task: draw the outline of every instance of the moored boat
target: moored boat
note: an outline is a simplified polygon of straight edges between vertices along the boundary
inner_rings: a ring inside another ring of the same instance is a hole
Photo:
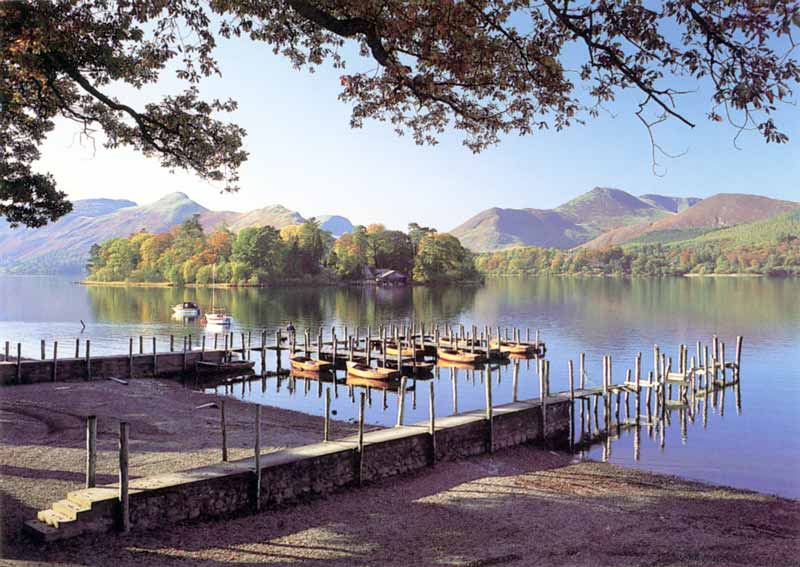
[[[230,326],[234,319],[226,312],[224,307],[219,307],[214,309],[214,312],[206,314],[206,325],[211,326]]]
[[[313,372],[317,373],[332,370],[332,363],[294,354],[290,359],[291,369],[306,372]]]
[[[347,364],[347,371],[348,375],[366,379],[379,380],[388,380],[401,377],[401,373],[399,370],[387,368],[369,366],[358,362],[348,361]]]
[[[197,303],[190,301],[186,301],[176,305],[172,307],[173,314],[177,317],[197,317],[200,313],[200,309]]]
[[[471,364],[477,364],[485,361],[485,355],[478,352],[472,353],[449,348],[439,348],[437,351],[437,357],[442,360],[452,362]]]
[[[386,350],[388,356],[398,357],[398,350],[400,351],[403,358],[416,358],[417,360],[421,360],[425,358],[425,353],[424,349],[418,348],[413,349],[409,346],[404,346],[399,350],[396,345],[387,345]]]
[[[518,343],[511,341],[502,341],[498,342],[496,339],[491,342],[491,348],[499,348],[499,351],[515,355],[524,355],[535,354],[538,348],[535,343],[522,342]]]
[[[213,362],[207,361],[196,361],[196,371],[202,373],[220,373],[245,372],[253,371],[254,361],[240,360],[232,360],[230,361]]]

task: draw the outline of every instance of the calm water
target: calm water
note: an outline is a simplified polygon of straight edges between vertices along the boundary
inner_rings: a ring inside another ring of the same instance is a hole
[[[588,385],[600,385],[602,355],[609,354],[614,358],[614,382],[622,381],[638,350],[645,352],[644,368],[652,367],[650,352],[655,342],[675,358],[680,342],[692,346],[717,334],[726,342],[732,359],[736,334],[746,338],[742,366],[741,411],[737,411],[732,389],[717,408],[710,408],[705,428],[700,415],[682,431],[677,412],[666,432],[665,447],[643,432],[639,462],[634,461],[633,432],[625,432],[613,444],[609,461],[692,478],[800,498],[800,280],[710,279],[621,280],[519,279],[490,280],[484,288],[421,288],[394,290],[328,289],[249,289],[217,291],[217,303],[225,304],[235,317],[234,332],[267,330],[272,339],[275,330],[291,319],[300,332],[305,327],[362,326],[417,320],[540,329],[551,361],[551,391],[565,390],[567,361],[587,352]],[[203,306],[211,304],[210,290],[82,287],[60,278],[0,276],[0,341],[23,342],[23,355],[38,357],[42,338],[47,340],[49,354],[53,340],[74,345],[77,336],[92,339],[92,354],[127,352],[129,336],[158,336],[160,348],[167,348],[167,335],[202,334],[202,327],[171,320],[171,305],[183,300],[195,300]],[[269,379],[236,385],[230,395],[319,415],[323,407],[318,384],[300,381],[291,393],[286,380]],[[437,415],[453,414],[453,382],[459,412],[484,407],[483,375],[458,371],[455,380],[447,368],[435,379]],[[366,416],[367,422],[390,425],[396,421],[397,396],[374,391]],[[427,419],[428,383],[420,380],[417,393],[409,392],[406,402],[407,422]],[[495,404],[512,401],[513,364],[493,371]],[[534,362],[520,362],[517,395],[522,399],[539,396]],[[351,419],[356,413],[347,388],[340,385],[332,406],[339,418]],[[586,453],[600,459],[603,450],[598,445]],[[274,369],[274,353],[267,360],[268,368]],[[82,335],[80,319],[88,324]]]

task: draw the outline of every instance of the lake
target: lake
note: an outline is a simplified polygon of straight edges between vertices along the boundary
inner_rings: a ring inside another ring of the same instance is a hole
[[[511,278],[489,280],[484,287],[407,288],[393,289],[323,288],[233,289],[216,291],[216,303],[226,305],[234,317],[234,333],[267,330],[272,341],[275,330],[292,321],[298,330],[336,327],[403,323],[414,319],[431,323],[470,324],[539,329],[551,364],[551,392],[567,389],[567,362],[586,352],[588,385],[600,385],[602,355],[612,355],[615,382],[621,382],[639,350],[644,353],[643,369],[652,368],[652,346],[657,344],[677,361],[678,345],[688,344],[692,356],[697,339],[707,344],[715,333],[725,343],[732,360],[736,335],[744,336],[741,389],[736,396],[732,390],[708,411],[708,419],[686,419],[683,428],[677,412],[666,430],[663,449],[658,435],[642,434],[638,461],[634,460],[633,432],[625,430],[612,446],[608,461],[689,478],[797,498],[800,492],[800,281],[789,279],[733,278],[611,279]],[[39,357],[41,338],[51,343],[74,344],[76,337],[92,339],[92,354],[127,353],[129,336],[157,336],[160,350],[167,348],[169,334],[199,336],[205,330],[195,323],[171,320],[171,305],[189,299],[207,308],[211,303],[210,289],[84,287],[64,278],[0,276],[0,341],[23,342],[23,356]],[[229,394],[261,403],[321,415],[324,407],[317,382],[306,385],[301,379],[291,392],[287,380],[268,379],[235,386]],[[437,416],[484,407],[482,374],[441,369],[435,383]],[[396,422],[397,395],[374,392],[366,414],[366,422],[390,426]],[[406,423],[427,419],[428,384],[420,380],[417,393],[407,393]],[[495,405],[512,401],[513,363],[493,371]],[[518,398],[538,397],[535,361],[521,361],[518,367]],[[340,385],[332,406],[338,418],[351,419],[357,412],[346,388]],[[604,458],[604,448],[595,445],[582,453],[591,458]],[[266,367],[275,369],[274,353],[269,353]],[[454,382],[457,408],[452,407]],[[87,328],[81,334],[81,319]]]

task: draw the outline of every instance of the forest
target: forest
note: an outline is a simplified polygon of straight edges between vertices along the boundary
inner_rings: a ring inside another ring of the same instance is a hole
[[[355,282],[364,280],[365,269],[392,269],[409,274],[415,283],[429,284],[482,281],[475,266],[475,256],[454,237],[411,222],[408,232],[389,230],[379,224],[355,227],[353,232],[336,239],[312,218],[301,224],[287,226],[279,230],[269,226],[245,228],[235,233],[222,225],[206,235],[198,217],[194,216],[169,231],[155,234],[142,231],[126,237],[113,238],[92,246],[87,264],[89,282],[168,283],[175,285],[195,284],[266,285],[293,282],[320,283]]]
[[[685,246],[666,245],[661,243],[600,249],[563,250],[534,247],[522,247],[480,255],[477,260],[478,268],[488,275],[560,275],[613,276],[673,276],[713,274],[746,274],[776,276],[800,276],[800,240],[796,237],[788,237],[776,243],[728,246],[719,241],[711,241]]]

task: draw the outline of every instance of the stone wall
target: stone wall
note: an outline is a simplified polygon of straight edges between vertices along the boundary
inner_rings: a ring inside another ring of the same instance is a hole
[[[131,374],[131,359],[134,376],[154,376],[154,355],[145,354],[102,356],[92,357],[89,369],[85,358],[69,358],[57,359],[55,381],[84,380],[91,374],[92,379],[109,377],[128,378]],[[0,385],[26,384],[53,381],[53,371],[54,361],[50,360],[24,360],[20,361],[19,380],[17,374],[17,361],[0,362]],[[195,362],[202,360],[219,362],[226,352],[220,350],[206,351],[193,350],[188,352],[158,353],[155,367],[160,377],[177,375],[185,371],[193,372]]]
[[[131,529],[141,530],[199,518],[216,518],[252,511],[255,507],[254,458],[174,474],[135,480],[131,485],[130,502]],[[359,456],[355,436],[340,440],[262,454],[261,507],[265,509],[321,496],[359,483]],[[427,422],[365,433],[363,459],[360,469],[362,482],[372,482],[424,469],[432,464],[432,442]],[[512,403],[494,409],[493,450],[526,443],[560,446],[568,442],[570,411],[570,401],[557,401],[547,405],[547,433],[543,439],[541,406],[538,401]],[[436,460],[453,460],[488,452],[490,436],[489,423],[481,411],[436,420]]]

